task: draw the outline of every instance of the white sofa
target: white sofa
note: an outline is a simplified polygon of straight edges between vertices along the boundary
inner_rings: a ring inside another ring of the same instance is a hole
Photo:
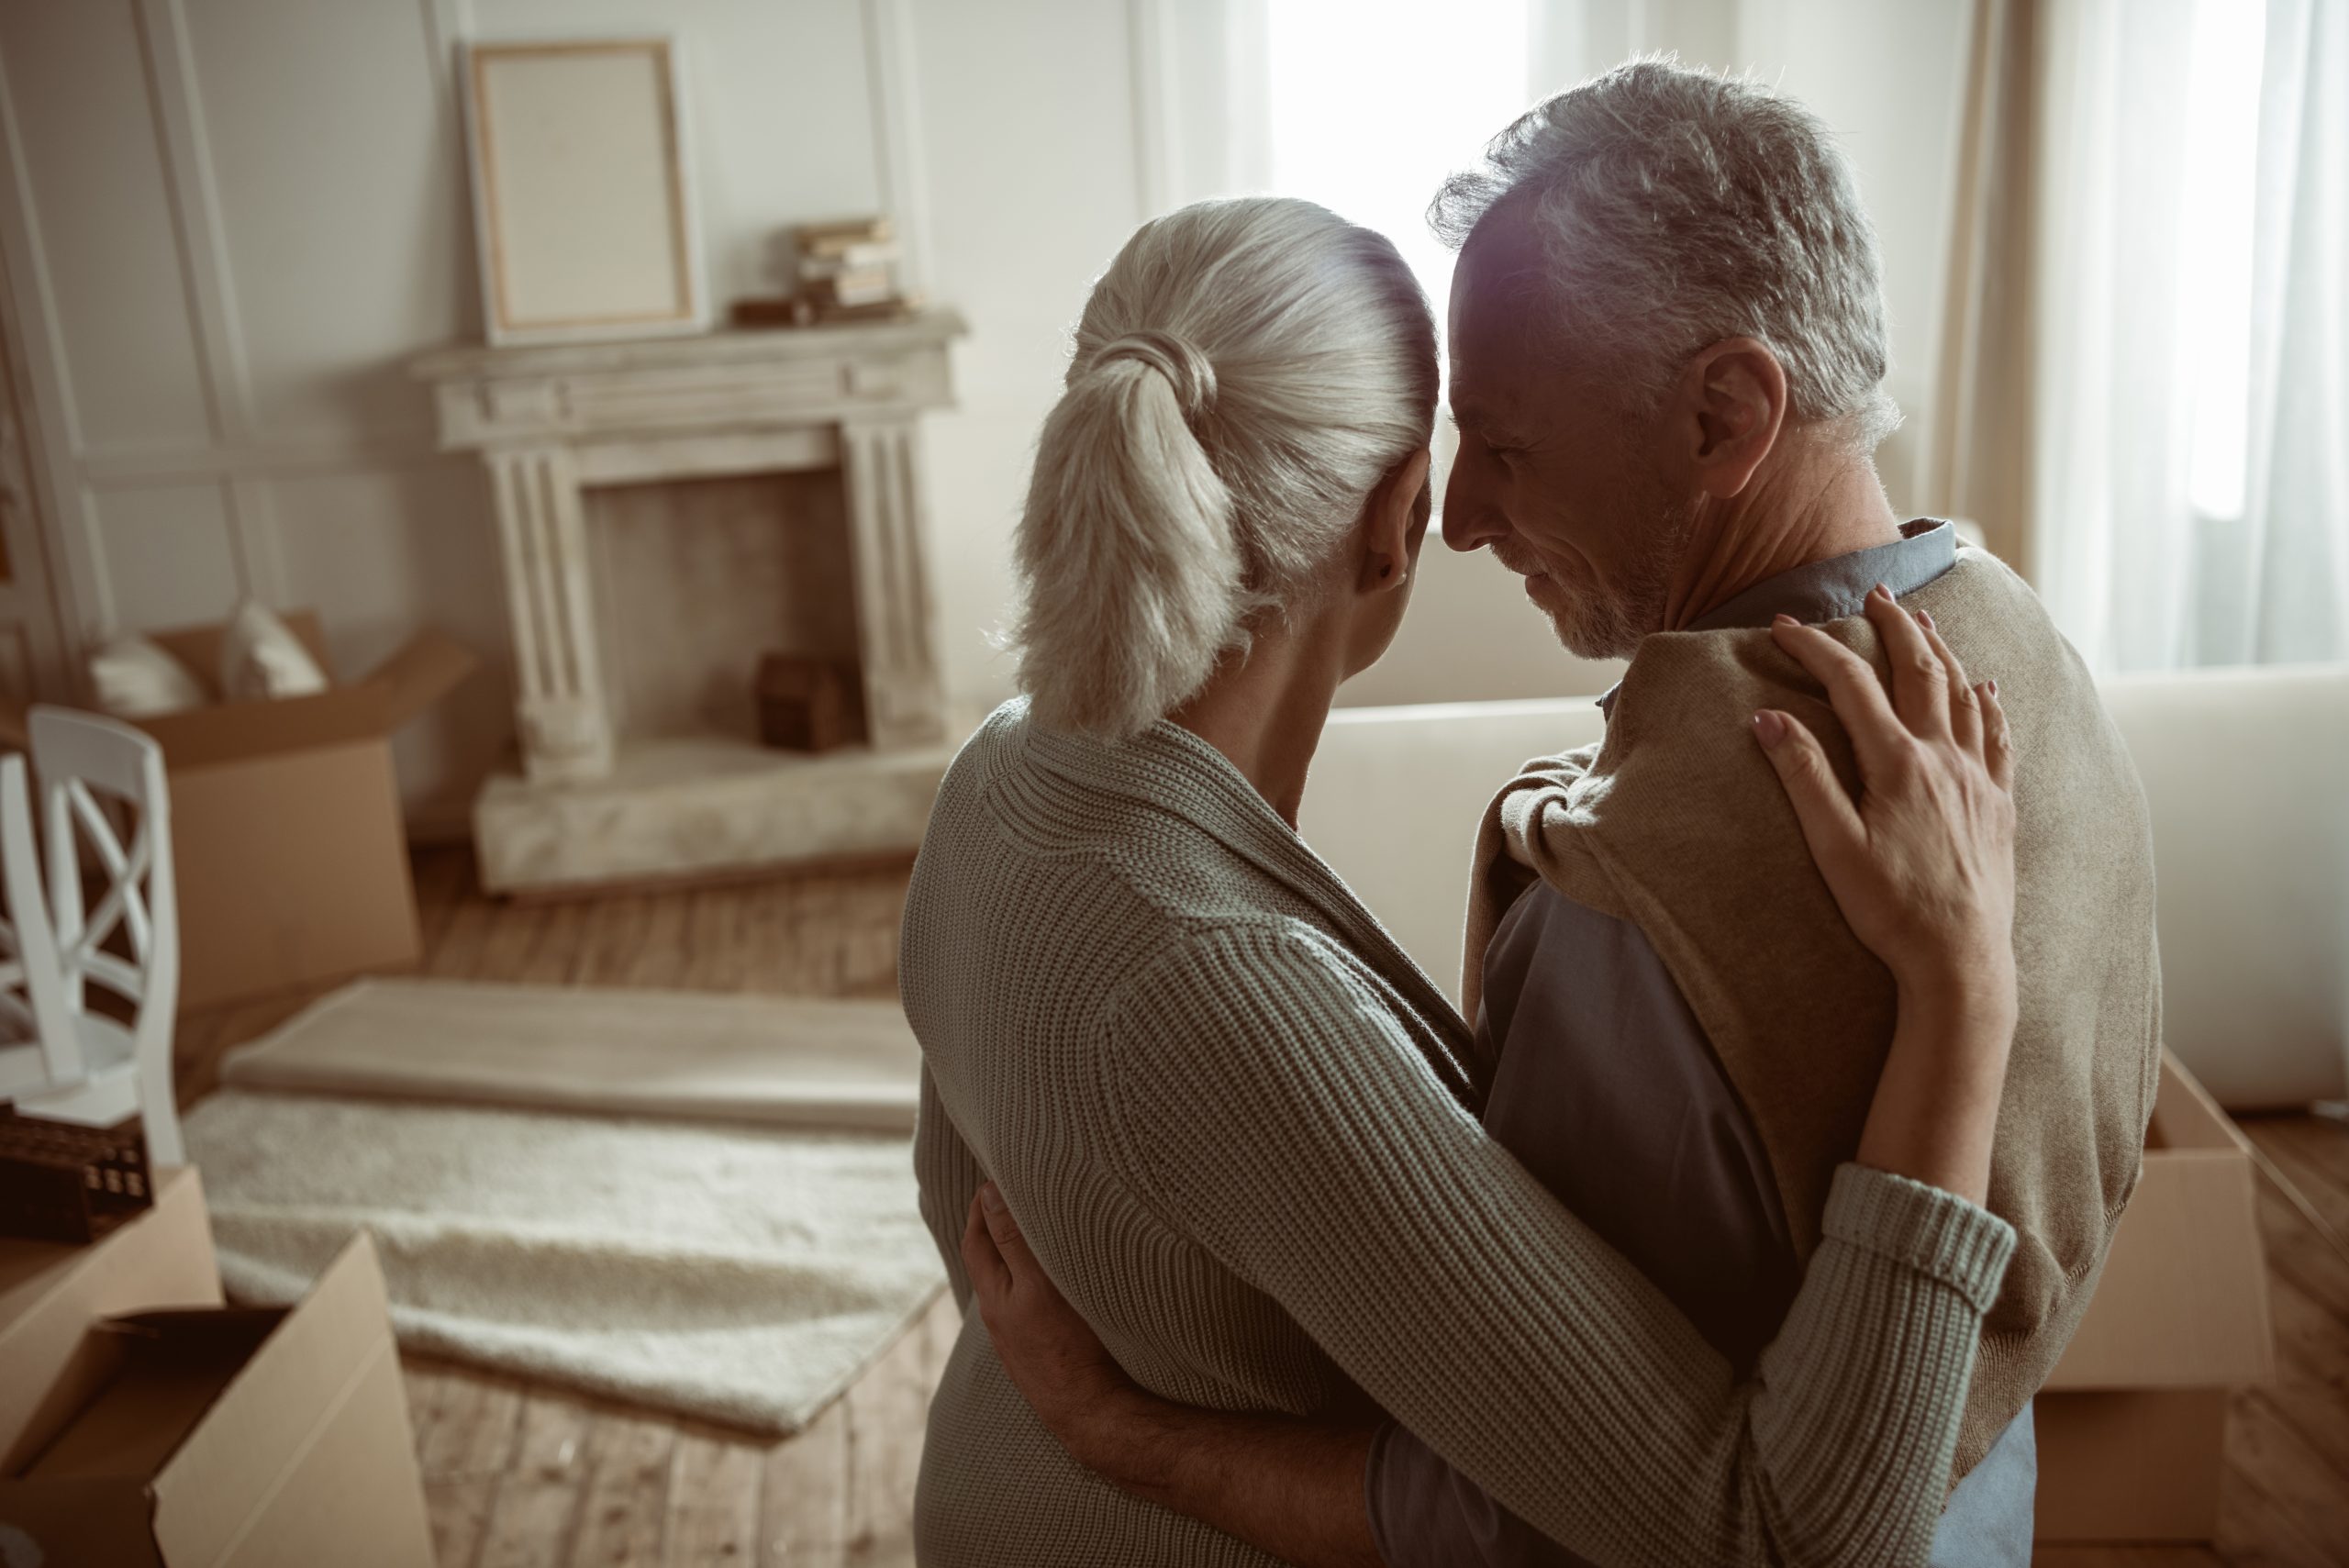
[[[2220,670],[2113,679],[2106,699],[2137,761],[2153,813],[2168,1043],[2224,1106],[2243,1109],[2342,1097],[2349,1051],[2349,665]],[[1322,740],[1301,814],[1301,830],[1439,983],[1456,996],[1473,825],[1493,792],[1526,759],[1597,740],[1602,722],[1589,697],[1548,700],[1338,710]]]

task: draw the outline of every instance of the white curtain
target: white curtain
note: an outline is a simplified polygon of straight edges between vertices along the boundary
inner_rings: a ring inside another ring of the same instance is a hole
[[[2045,12],[2037,256],[2032,573],[2062,626],[2099,669],[2349,659],[2349,0],[2054,0]]]

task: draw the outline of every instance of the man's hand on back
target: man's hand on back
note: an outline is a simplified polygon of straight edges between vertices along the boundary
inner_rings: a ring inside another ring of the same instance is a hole
[[[1046,1274],[997,1189],[989,1182],[973,1197],[960,1249],[984,1323],[1002,1366],[1044,1425],[1076,1461],[1122,1490],[1190,1517],[1303,1568],[1383,1568],[1370,1531],[1362,1485],[1375,1425],[1363,1420],[1309,1421],[1288,1417],[1200,1409],[1163,1400],[1133,1382]]]
[[[972,1200],[960,1249],[984,1322],[1005,1371],[1046,1427],[1080,1462],[1108,1473],[1108,1455],[1101,1452],[1104,1418],[1114,1414],[1142,1393],[1119,1367],[1099,1337],[1060,1293],[1035,1257],[996,1186],[985,1183]]]

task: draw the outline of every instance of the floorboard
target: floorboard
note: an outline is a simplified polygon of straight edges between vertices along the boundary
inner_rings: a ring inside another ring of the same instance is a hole
[[[890,1568],[911,1562],[908,1523],[927,1400],[952,1342],[956,1315],[943,1301],[802,1434],[776,1443],[415,1356],[404,1367],[440,1568]],[[426,951],[417,971],[434,977],[799,995],[888,995],[893,990],[905,871],[845,872],[568,902],[517,904],[484,896],[463,850],[419,850],[416,875]],[[2259,1210],[2277,1335],[2277,1383],[2239,1395],[2231,1413],[2221,1539],[2210,1545],[2043,1548],[2037,1568],[2308,1568],[2349,1563],[2349,1126],[2308,1116],[2248,1118],[2243,1126],[2265,1159]],[[212,1091],[225,1051],[270,1029],[331,986],[316,986],[260,1002],[190,1014],[182,1020],[176,1073],[184,1104]]]
[[[757,1447],[739,1441],[730,1434],[689,1427],[679,1431],[667,1493],[664,1554],[669,1562],[682,1564],[734,1564],[753,1568],[757,1562],[763,1454]]]

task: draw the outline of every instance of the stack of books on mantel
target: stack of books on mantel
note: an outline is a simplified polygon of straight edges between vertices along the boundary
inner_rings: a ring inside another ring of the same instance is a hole
[[[897,273],[902,252],[889,217],[877,217],[802,226],[794,230],[796,267],[796,293],[791,298],[742,300],[734,306],[735,320],[741,326],[797,325],[902,319],[915,314],[921,301],[901,288]]]

